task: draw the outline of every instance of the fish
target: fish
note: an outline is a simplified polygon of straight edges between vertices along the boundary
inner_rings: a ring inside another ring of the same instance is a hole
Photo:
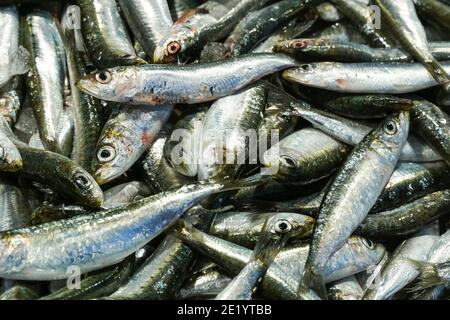
[[[24,100],[23,89],[23,78],[21,77],[15,76],[4,86],[0,90],[0,112],[5,118],[10,126],[14,125],[17,121],[19,113],[21,109],[22,104]]]
[[[430,193],[416,200],[391,210],[383,211],[367,216],[360,226],[355,231],[356,234],[373,239],[384,239],[414,234],[422,228],[440,217],[447,215],[449,207],[449,189]]]
[[[165,230],[188,209],[199,201],[212,194],[243,186],[234,182],[226,185],[220,183],[212,184],[198,184],[186,185],[173,191],[158,194],[120,207],[58,221],[51,222],[31,227],[17,229],[0,233],[0,246],[2,254],[0,258],[0,276],[4,278],[27,280],[54,280],[67,278],[67,268],[73,265],[77,265],[83,273],[96,270],[119,262]],[[20,243],[21,253],[12,248],[11,243]],[[80,241],[83,237],[83,244],[80,248]],[[34,254],[41,251],[43,254]]]
[[[413,56],[403,49],[393,48],[374,48],[367,45],[353,42],[334,41],[329,39],[311,38],[303,38],[280,41],[274,45],[274,52],[290,54],[300,61],[325,61],[348,62],[389,62],[387,63],[414,62]],[[430,52],[436,59],[441,61],[450,60],[450,43],[446,42],[429,42]]]
[[[187,299],[210,298],[214,297],[218,294],[230,283],[232,279],[223,272],[217,267],[212,267],[205,270],[200,271],[198,275],[196,274],[192,279],[188,279],[186,283],[182,287],[177,294],[176,299],[186,300]]]
[[[92,163],[93,156],[92,152],[95,147],[100,134],[103,122],[100,114],[102,106],[99,100],[79,90],[75,84],[82,76],[85,76],[92,67],[92,63],[86,53],[78,49],[84,44],[81,39],[77,41],[77,33],[73,29],[64,28],[64,38],[66,51],[70,92],[70,101],[73,112],[73,124],[74,128],[73,139],[74,141],[71,153],[71,158],[86,170],[91,173],[93,172]]]
[[[64,100],[65,62],[65,54],[58,25],[49,12],[35,9],[24,17],[21,22],[23,33],[22,41],[25,48],[30,52],[31,58],[31,65],[30,70],[27,74],[27,81],[25,81],[27,90],[27,96],[31,103],[38,126],[40,138],[46,150],[61,153],[61,146],[59,145],[57,136],[59,119],[63,110]],[[54,72],[47,72],[50,67]]]
[[[287,246],[279,252],[265,274],[261,283],[261,293],[264,297],[280,299],[297,299],[297,288],[300,282],[302,272],[310,247],[309,243],[298,243],[292,246]],[[252,258],[252,250],[202,232],[194,228],[185,225],[175,230],[177,236],[194,248],[205,254],[231,274],[237,275]],[[351,237],[347,242],[331,259],[327,266],[327,281],[331,282],[339,280],[364,270],[380,261],[386,252],[384,246],[359,237]]]
[[[176,123],[170,137],[164,145],[164,154],[166,159],[177,172],[188,177],[196,177],[198,172],[198,168],[200,156],[200,146],[202,137],[203,123],[206,113],[206,109],[201,109],[196,112],[185,116]]]
[[[374,22],[376,12],[368,5],[352,0],[330,0],[338,9],[341,13],[347,17],[364,36],[370,44],[375,47],[386,48],[392,47],[392,39],[386,36],[383,30],[379,30]]]
[[[119,0],[118,2],[131,29],[133,34],[134,35],[148,57],[152,60],[154,51],[159,43],[170,31],[173,22],[168,4],[166,0],[134,0],[130,1],[126,0]]]
[[[450,164],[450,117],[437,106],[425,100],[415,101],[414,106],[411,110],[411,118],[415,129],[422,138],[426,139],[439,153],[447,164]]]
[[[1,47],[0,56],[0,88],[6,85],[11,78],[16,75],[21,75],[27,73],[30,67],[30,54],[24,47],[19,44],[19,13],[16,5],[7,5],[0,8],[0,21],[2,22],[3,30],[0,40]]]
[[[429,49],[425,29],[421,23],[417,14],[413,0],[404,1],[382,0],[374,0],[380,9],[384,20],[389,24],[401,45],[418,61],[425,66],[426,69],[438,83],[442,85],[446,91],[450,91],[450,75],[440,63],[433,56]]]
[[[136,55],[134,48],[124,25],[121,19],[115,0],[107,0],[103,1],[99,0],[90,1],[86,0],[76,0],[81,16],[80,20],[81,30],[85,44],[94,64],[100,68],[106,68],[118,65],[130,65],[146,63]]]
[[[267,219],[272,222],[266,227],[270,232],[275,233],[283,229],[289,229],[289,240],[296,240],[310,237],[311,235],[315,220],[309,216],[286,212],[270,213],[272,212],[263,213],[241,212],[226,212],[217,214],[209,230],[209,234],[232,242],[248,248],[254,248],[263,230],[264,223]]]
[[[252,256],[250,260],[240,272],[215,298],[215,300],[251,300],[271,263],[272,263],[276,256],[286,243],[288,237],[293,229],[289,227],[290,224],[286,221],[281,221],[277,218],[266,218],[261,231]],[[280,227],[283,223],[284,227]]]
[[[322,110],[311,107],[304,103],[300,103],[293,106],[294,110],[293,113],[298,115],[310,122],[316,128],[321,130],[340,141],[354,146],[360,143],[365,136],[375,127],[370,124],[347,119]],[[425,162],[433,162],[443,160],[442,156],[426,143],[427,139],[423,141],[418,137],[411,135],[407,140],[400,156],[400,161]],[[415,103],[411,101],[411,106]]]
[[[153,63],[167,63],[174,62],[180,54],[189,54],[193,51],[198,50],[205,45],[207,41],[216,41],[226,36],[249,11],[255,11],[271,1],[272,0],[227,0],[220,2],[209,0],[197,7],[186,11],[172,26],[169,32],[158,44],[153,54]]]
[[[214,102],[206,113],[203,122],[201,132],[199,157],[198,162],[198,173],[197,177],[199,181],[209,181],[233,178],[238,176],[240,168],[245,164],[256,164],[255,158],[258,157],[254,148],[258,142],[257,131],[262,120],[267,100],[267,87],[262,83],[258,83],[238,93],[225,97]]]
[[[224,43],[231,56],[236,56],[248,53],[262,40],[269,35],[275,30],[288,22],[308,6],[320,2],[315,0],[283,0],[263,8],[257,11],[251,12],[238,24],[228,37]]]
[[[93,159],[92,166],[95,180],[101,185],[111,181],[123,174],[143,155],[146,150],[152,143],[161,129],[169,118],[173,109],[172,105],[155,106],[151,108],[147,106],[138,106],[120,105],[112,114],[104,126],[100,135],[95,151],[96,156]]]
[[[54,190],[56,190],[70,199],[76,200],[89,207],[100,207],[103,202],[103,192],[89,173],[79,166],[73,161],[66,157],[57,153],[52,152],[31,147],[16,138],[4,118],[0,116],[0,131],[3,131],[15,145],[21,156],[23,162],[23,166],[20,171],[24,175],[49,185]]]
[[[17,183],[9,179],[1,177],[0,180],[0,231],[4,231],[24,227],[31,225],[31,208],[29,207],[23,194]]]
[[[351,150],[351,148],[316,129],[312,128],[305,128],[289,135],[273,146],[263,155],[263,163],[267,170],[275,176],[278,180],[300,182],[304,184],[311,183],[330,176],[343,162]]]
[[[350,63],[328,62],[318,62],[316,63],[304,64],[298,68],[290,69],[283,72],[283,78],[292,82],[314,87],[338,92],[349,93],[388,94],[400,94],[409,93],[437,86],[439,84],[420,63],[402,63],[396,64],[374,63]],[[443,65],[446,70],[450,71],[450,64],[443,61]]]
[[[386,264],[380,274],[378,279],[373,283],[371,288],[364,295],[363,300],[377,300],[388,299],[416,278],[420,274],[419,270],[413,262],[409,260],[415,260],[420,261],[425,259],[434,243],[436,242],[439,237],[435,235],[419,235],[402,242],[401,244],[395,251],[391,259]]]
[[[265,76],[296,65],[296,61],[289,57],[282,54],[265,53],[237,57],[223,61],[210,63],[177,66],[169,65],[157,65],[123,66],[102,70],[79,80],[77,85],[82,90],[99,99],[136,105],[142,104],[149,105],[172,104],[181,103],[190,104],[213,101],[226,96],[231,95]]]
[[[329,291],[330,300],[361,300],[363,296],[364,292],[355,276],[351,276],[340,280],[335,283],[331,284]]]
[[[439,237],[439,238],[431,248],[428,254],[426,261],[415,260],[416,264],[419,266],[420,274],[417,282],[410,291],[416,292],[416,296],[420,297],[427,296],[431,297],[433,300],[441,296],[446,287],[450,281],[449,264],[450,259],[449,252],[450,254],[449,247],[450,231],[447,231]]]
[[[312,288],[322,299],[327,297],[323,274],[325,265],[329,258],[344,244],[346,240],[365,218],[386,185],[395,168],[401,151],[406,141],[409,130],[409,112],[402,112],[389,117],[384,121],[377,128],[367,135],[348,157],[333,179],[324,197],[319,210],[319,215],[313,233],[310,253],[307,260],[301,286],[299,288],[299,294]],[[372,168],[372,174],[368,174],[367,168]],[[341,221],[340,225],[336,225],[336,221]]]

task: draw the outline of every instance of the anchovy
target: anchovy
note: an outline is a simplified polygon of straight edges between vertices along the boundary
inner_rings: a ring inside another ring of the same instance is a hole
[[[65,72],[65,54],[61,46],[61,37],[58,26],[49,12],[34,10],[23,18],[23,24],[24,37],[23,35],[24,46],[30,51],[32,59],[30,72],[27,75],[27,94],[33,108],[35,117],[38,124],[39,134],[42,142],[47,150],[62,153],[57,138],[57,130],[60,116],[62,112],[64,103],[63,99]],[[49,68],[53,71],[48,73]]]
[[[80,89],[100,99],[111,101],[134,104],[171,104],[180,103],[191,104],[212,101],[233,94],[263,77],[298,64],[291,58],[282,54],[252,54],[214,63],[196,64],[178,66],[166,65],[147,65],[111,68],[91,75],[77,82]]]
[[[433,245],[439,237],[434,235],[420,235],[404,241],[396,250],[388,263],[384,267],[379,276],[380,278],[372,284],[372,286],[365,294],[363,300],[375,300],[388,299],[416,278],[420,273],[414,262],[409,260],[421,261],[425,260]]]
[[[104,126],[98,141],[92,166],[96,181],[100,184],[104,184],[111,181],[123,174],[143,155],[146,150],[153,142],[159,132],[169,118],[173,109],[172,105],[157,106],[150,108],[147,106],[136,106],[120,105],[112,114]]]
[[[311,249],[305,268],[302,284],[299,289],[299,293],[312,288],[321,298],[326,298],[326,290],[323,275],[325,265],[328,260],[343,244],[364,219],[388,182],[394,170],[402,149],[407,139],[409,128],[409,115],[406,111],[387,118],[378,128],[367,135],[363,140],[352,152],[336,175],[326,193],[321,205],[318,217],[313,234]]]
[[[0,9],[0,20],[2,23],[2,32],[0,36],[0,88],[4,86],[13,76],[26,73],[29,68],[29,53],[26,49],[19,45],[19,16],[17,8],[14,4],[9,6],[2,6]]]
[[[404,1],[388,0],[375,0],[375,2],[380,8],[384,18],[391,27],[397,38],[404,48],[414,56],[416,60],[423,64],[427,70],[439,84],[443,85],[446,90],[450,90],[450,75],[445,69],[433,56],[429,49],[425,29],[421,23],[417,15],[413,0]]]
[[[374,126],[366,123],[347,119],[322,110],[311,107],[304,103],[293,105],[294,110],[292,114],[297,114],[306,120],[312,123],[315,128],[323,131],[338,140],[351,145],[358,145],[366,135],[372,131]],[[432,148],[422,140],[412,135],[407,140],[400,156],[400,160],[404,161],[423,162],[432,162],[442,160],[442,157]]]
[[[120,65],[131,65],[145,62],[137,57],[132,44],[125,27],[122,22],[115,0],[76,0],[81,12],[81,28],[84,40],[89,53],[95,65],[101,68],[105,68]]]
[[[283,77],[287,80],[305,85],[334,91],[350,93],[400,94],[413,92],[433,87],[439,85],[436,81],[421,64],[417,63],[388,64],[378,63],[354,63],[320,62],[319,63],[305,64],[297,68],[287,70],[283,73]],[[442,63],[446,71],[450,71],[450,65],[447,61]]]
[[[134,35],[147,55],[152,59],[153,53],[158,43],[168,34],[173,23],[168,4],[166,0],[118,0],[120,6],[124,13],[126,19]]]

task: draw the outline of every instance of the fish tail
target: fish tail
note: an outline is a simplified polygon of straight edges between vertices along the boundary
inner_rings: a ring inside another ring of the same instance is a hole
[[[327,299],[328,296],[324,277],[322,272],[319,272],[313,268],[305,266],[303,276],[298,291],[298,296],[301,297],[306,295],[307,293],[309,297],[308,291],[312,290],[322,299]]]
[[[19,47],[11,63],[10,67],[10,71],[12,75],[17,75],[27,73],[30,67],[30,54],[23,46],[19,46]]]
[[[416,265],[420,272],[421,273],[416,284],[410,289],[411,292],[420,291],[439,285],[446,282],[440,277],[439,272],[439,265],[420,261],[413,261]]]

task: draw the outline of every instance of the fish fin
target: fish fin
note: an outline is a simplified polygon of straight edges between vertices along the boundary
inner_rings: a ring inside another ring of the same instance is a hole
[[[225,182],[221,191],[221,192],[235,190],[247,187],[257,186],[266,183],[272,179],[272,177],[267,175],[257,174],[241,179],[237,180],[232,180]]]
[[[311,295],[310,290],[313,290],[316,295],[321,299],[327,299],[328,296],[325,281],[323,274],[318,272],[311,268],[305,266],[305,267],[301,283],[298,290],[298,296],[300,297],[305,296],[310,297]]]
[[[413,292],[420,291],[445,283],[445,282],[439,275],[439,265],[431,263],[420,261],[412,261],[420,271],[420,275],[416,283],[409,291]]]
[[[12,75],[26,74],[25,73],[29,71],[30,65],[30,54],[23,46],[19,46],[17,51],[13,58],[13,59],[10,66],[10,71]]]
[[[278,236],[271,233],[270,228],[271,227],[270,218],[266,218],[263,225],[262,230],[260,234],[257,242],[254,249],[251,261],[259,260],[267,267],[271,264],[277,255],[286,243],[288,238],[284,235]]]

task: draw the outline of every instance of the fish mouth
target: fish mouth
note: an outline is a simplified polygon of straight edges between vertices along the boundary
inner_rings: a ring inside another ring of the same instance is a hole
[[[75,84],[78,89],[84,92],[97,98],[101,99],[100,95],[99,97],[99,92],[92,87],[92,83],[90,79],[79,79]]]
[[[283,79],[287,80],[291,82],[302,83],[306,83],[308,82],[301,78],[295,76],[297,70],[295,68],[291,68],[284,71],[282,74]]]

